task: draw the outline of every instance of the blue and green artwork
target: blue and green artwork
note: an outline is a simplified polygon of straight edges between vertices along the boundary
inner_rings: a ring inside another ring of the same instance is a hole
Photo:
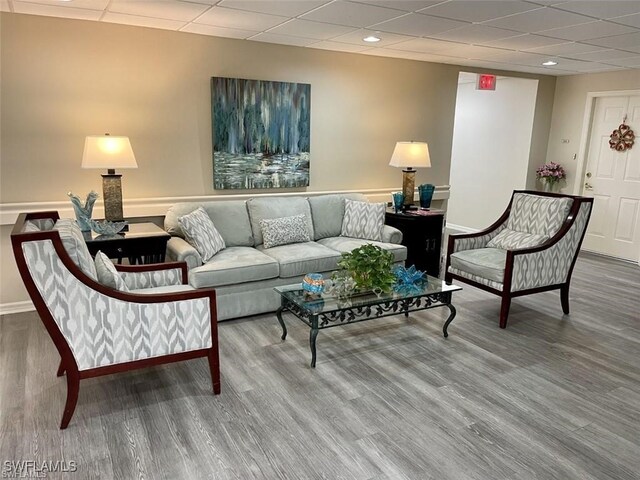
[[[212,86],[214,189],[259,189],[309,187],[310,142],[310,84],[212,77]]]

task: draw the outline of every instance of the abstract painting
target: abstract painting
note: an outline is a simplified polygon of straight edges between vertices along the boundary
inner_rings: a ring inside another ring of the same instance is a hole
[[[214,189],[259,189],[309,187],[310,141],[310,84],[213,77],[212,82]]]

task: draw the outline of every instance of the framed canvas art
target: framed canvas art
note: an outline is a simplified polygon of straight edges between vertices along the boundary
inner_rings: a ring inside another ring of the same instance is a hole
[[[309,187],[310,145],[310,84],[212,77],[212,108],[214,189],[259,189]]]

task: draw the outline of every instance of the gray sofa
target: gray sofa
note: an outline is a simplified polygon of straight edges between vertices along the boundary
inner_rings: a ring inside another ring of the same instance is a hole
[[[343,195],[323,195],[308,197],[258,197],[243,201],[215,201],[200,203],[181,203],[173,205],[168,211],[165,218],[165,230],[172,235],[167,247],[167,258],[171,260],[186,261],[189,271],[189,283],[196,288],[214,287],[217,291],[218,321],[273,311],[279,307],[280,297],[273,289],[277,286],[301,282],[305,274],[313,272],[328,274],[336,270],[341,254],[368,243],[372,243],[392,252],[396,262],[403,263],[407,255],[406,247],[401,245],[402,232],[385,224],[382,242],[340,236],[344,214],[344,198],[366,202],[366,197],[358,194]],[[195,210],[203,206],[226,243],[226,247],[205,264],[197,250],[184,240],[182,231],[178,223],[178,218]],[[304,214],[308,219],[311,242],[283,245],[267,249],[263,247],[259,220],[289,216]]]

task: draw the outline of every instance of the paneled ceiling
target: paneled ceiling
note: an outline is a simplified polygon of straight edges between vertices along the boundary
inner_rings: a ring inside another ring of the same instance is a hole
[[[451,64],[556,75],[635,69],[640,69],[640,0],[569,1],[533,0],[218,0],[0,0],[0,10],[23,14],[42,15],[132,25],[310,48]],[[378,43],[367,43],[362,40],[369,35],[379,37]],[[556,65],[542,66],[552,60]]]

